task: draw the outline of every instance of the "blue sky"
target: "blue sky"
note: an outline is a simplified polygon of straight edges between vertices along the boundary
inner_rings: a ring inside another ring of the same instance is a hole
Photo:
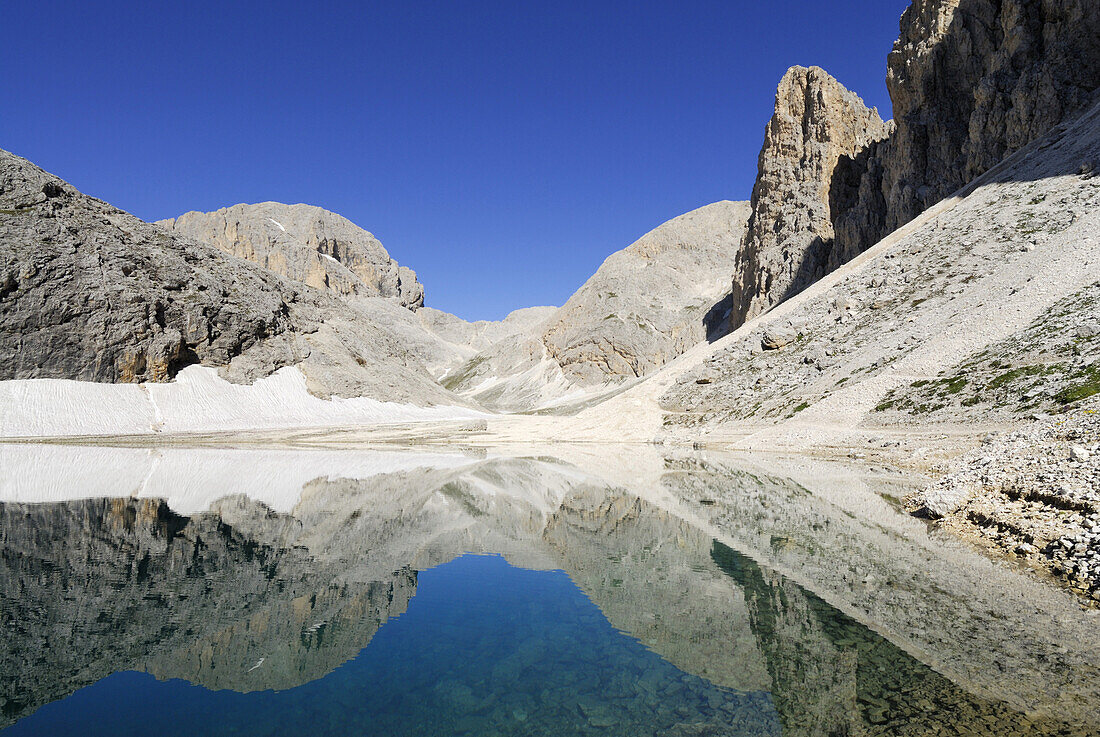
[[[889,117],[885,62],[907,0],[664,2],[459,2],[126,2],[8,1],[0,25],[0,144],[90,193],[148,220],[243,202],[270,200],[313,203],[344,215],[377,235],[396,259],[418,271],[430,304],[470,319],[495,319],[522,305],[560,304],[611,254],[670,217],[719,199],[748,199],[777,81],[791,64],[820,65]]]

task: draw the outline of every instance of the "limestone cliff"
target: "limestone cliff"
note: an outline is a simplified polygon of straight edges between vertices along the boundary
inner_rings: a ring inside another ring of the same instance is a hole
[[[764,144],[759,157],[759,171],[752,195],[752,211],[744,243],[736,258],[732,303],[731,320],[733,328],[801,290],[824,275],[830,262],[834,239],[829,197],[835,170],[842,157],[854,158],[870,145],[888,136],[891,127],[822,68],[791,67],[779,84],[773,116],[766,127]]]
[[[210,213],[192,212],[156,223],[169,230],[209,243],[226,252],[259,264],[274,272],[300,282],[344,296],[352,294],[390,298],[411,309],[416,309],[424,304],[424,290],[411,269],[399,266],[373,235],[341,216],[318,207],[302,204],[289,205],[273,202],[239,204]]]
[[[1100,85],[1100,4],[1090,0],[914,0],[901,19],[901,34],[889,57],[887,78],[897,129],[891,140],[882,186],[887,209],[885,232],[894,230],[939,200],[999,163],[1004,157],[1050,131],[1069,114],[1081,109]]]
[[[225,379],[247,383],[286,366],[300,366],[315,393],[451,404],[454,400],[432,380],[421,363],[354,304],[290,280],[213,247],[144,222],[82,192],[12,153],[0,150],[0,380],[50,378],[113,383],[168,381],[190,363],[218,367]]]
[[[901,19],[900,35],[888,60],[887,83],[892,101],[893,121],[885,124],[820,69],[791,68],[780,84],[774,117],[768,125],[753,197],[753,214],[745,244],[734,269],[732,328],[778,303],[855,256],[1032,141],[1049,132],[1090,102],[1100,84],[1100,4],[1075,0],[914,0]]]

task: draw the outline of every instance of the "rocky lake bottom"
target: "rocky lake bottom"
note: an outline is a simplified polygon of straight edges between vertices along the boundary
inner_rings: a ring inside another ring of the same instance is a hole
[[[624,449],[583,457],[370,451],[160,449],[0,446],[0,732],[13,735],[1100,735],[1100,619],[1051,586],[937,536],[896,509],[892,484],[849,468],[762,467],[744,459],[694,452]]]

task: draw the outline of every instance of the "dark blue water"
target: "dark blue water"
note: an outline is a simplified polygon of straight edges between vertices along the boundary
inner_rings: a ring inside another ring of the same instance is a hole
[[[779,735],[779,720],[768,693],[740,693],[716,687],[701,678],[680,671],[630,637],[615,630],[598,609],[563,572],[517,569],[496,556],[466,556],[419,574],[416,593],[404,614],[387,622],[357,657],[320,679],[289,690],[242,693],[209,690],[178,680],[161,681],[133,670],[114,674],[44,707],[4,731],[4,736],[248,735],[484,735],[661,734],[691,728],[695,734]]]

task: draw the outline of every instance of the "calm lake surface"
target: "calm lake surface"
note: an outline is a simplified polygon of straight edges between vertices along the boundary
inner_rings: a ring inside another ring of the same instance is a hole
[[[128,449],[0,445],[0,731],[12,735],[1100,735],[1100,620],[1061,592],[950,541],[896,510],[908,481],[887,471],[644,448],[538,452],[524,456],[353,450]]]

